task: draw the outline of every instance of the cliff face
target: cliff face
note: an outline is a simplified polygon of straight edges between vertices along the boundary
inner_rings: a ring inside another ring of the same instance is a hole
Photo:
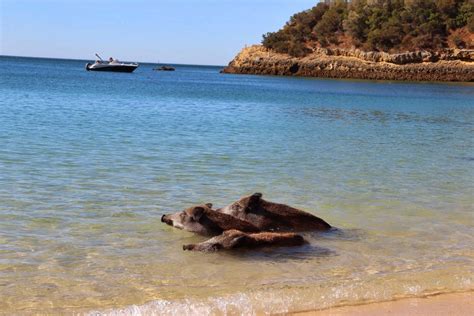
[[[273,52],[259,45],[244,48],[223,70],[223,73],[273,75],[360,79],[383,80],[434,81],[463,81],[467,82],[474,81],[474,50],[447,50],[435,53],[421,51],[398,54],[392,54],[376,52],[365,52],[358,50],[330,49],[318,49],[312,54],[302,58],[298,58]]]

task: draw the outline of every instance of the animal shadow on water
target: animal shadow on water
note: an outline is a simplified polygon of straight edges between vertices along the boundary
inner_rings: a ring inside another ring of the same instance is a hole
[[[367,234],[365,230],[355,228],[347,229],[343,229],[332,227],[329,231],[321,233],[322,232],[315,232],[309,233],[309,237],[316,237],[320,239],[330,240],[347,241],[359,241],[365,238]]]
[[[253,249],[242,248],[237,251],[225,251],[215,253],[220,255],[244,260],[247,261],[261,261],[284,262],[290,260],[305,260],[335,256],[338,254],[336,252],[327,248],[308,243],[303,244],[305,245],[290,247],[265,247]]]

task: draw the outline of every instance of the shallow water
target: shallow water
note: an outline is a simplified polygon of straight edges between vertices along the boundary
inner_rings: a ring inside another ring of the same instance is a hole
[[[134,74],[86,73],[83,61],[54,60],[0,57],[0,308],[0,312],[83,312],[184,314],[259,313],[294,311],[431,293],[474,289],[474,152],[473,141],[474,113],[474,84],[436,84],[325,80],[251,76],[220,75],[216,67],[177,66],[177,72],[153,72],[153,65],[143,64]],[[218,208],[256,191],[265,193],[263,198],[309,210],[340,229],[330,233],[306,235],[311,244],[299,248],[207,254],[183,252],[181,245],[205,239],[161,224],[160,215],[198,203],[212,202]]]

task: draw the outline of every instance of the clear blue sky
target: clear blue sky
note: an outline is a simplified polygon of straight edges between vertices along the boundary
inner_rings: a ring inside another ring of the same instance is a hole
[[[0,55],[51,57],[82,59],[94,59],[94,52],[102,53],[104,58],[112,55],[123,60],[156,62],[223,65],[228,63],[243,46],[259,43],[264,32],[279,30],[292,14],[312,7],[318,0],[127,0],[0,0]]]

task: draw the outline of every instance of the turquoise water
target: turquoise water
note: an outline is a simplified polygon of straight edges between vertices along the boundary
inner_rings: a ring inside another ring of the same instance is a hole
[[[292,311],[426,294],[474,289],[474,151],[473,144],[474,110],[474,84],[433,84],[327,80],[219,74],[219,67],[178,66],[176,72],[154,72],[152,64],[142,64],[134,74],[97,73],[84,71],[84,61],[0,57],[0,311],[60,313],[67,311],[117,313],[157,312],[161,314],[204,313],[263,313]],[[204,239],[161,224],[160,215],[198,203],[212,202],[218,208],[258,190],[269,200],[285,203],[312,212],[340,228],[340,232],[306,236],[311,244],[300,248],[211,254],[182,252],[181,245]]]

